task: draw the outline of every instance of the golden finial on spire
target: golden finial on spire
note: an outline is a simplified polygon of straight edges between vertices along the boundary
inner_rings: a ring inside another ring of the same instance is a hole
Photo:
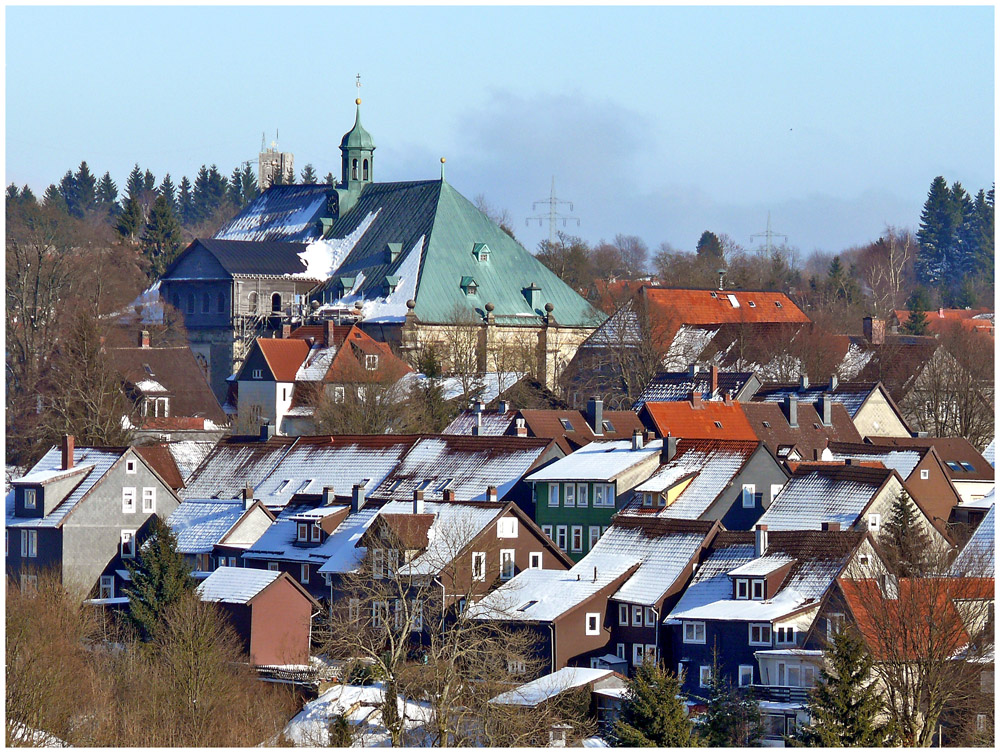
[[[446,160],[445,156],[440,158],[441,168],[441,179],[444,180],[445,169],[444,167]]]

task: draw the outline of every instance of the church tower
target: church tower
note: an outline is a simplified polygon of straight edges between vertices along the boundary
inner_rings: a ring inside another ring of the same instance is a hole
[[[357,98],[356,103],[357,108],[355,124],[351,130],[344,135],[340,147],[342,154],[342,178],[340,187],[345,188],[352,192],[360,191],[363,186],[373,181],[373,154],[375,147],[372,137],[362,126],[360,120],[360,109],[361,99]]]

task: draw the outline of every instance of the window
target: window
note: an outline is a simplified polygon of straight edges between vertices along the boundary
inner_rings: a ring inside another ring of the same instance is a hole
[[[776,630],[776,644],[795,644],[795,627],[778,627]]]
[[[122,492],[122,513],[135,513],[136,509],[136,488],[132,487],[123,487]]]
[[[683,624],[683,643],[704,644],[706,641],[706,631],[704,622],[691,622],[685,621]]]
[[[765,597],[764,579],[751,579],[751,599],[756,600],[763,600]]]
[[[153,487],[143,487],[142,492],[142,513],[155,513],[156,503],[156,489]]]
[[[626,644],[622,643],[616,643],[616,656],[621,659],[626,659]]]
[[[542,552],[530,552],[529,555],[529,569],[542,569]]]
[[[273,293],[271,300],[271,308],[272,312],[280,312],[282,304],[281,295],[278,293]]]
[[[374,601],[372,604],[372,626],[375,628],[380,628],[388,624],[389,608],[389,603],[386,601]]]
[[[633,646],[633,657],[632,655],[633,666],[638,667],[642,665],[644,653],[644,645],[640,643],[635,643]]]
[[[589,489],[587,484],[577,484],[577,508],[584,508],[589,506]]]
[[[748,301],[748,303],[749,307],[753,308],[757,306],[756,305],[755,302],[751,300],[752,301]]]
[[[310,529],[310,540],[313,542],[319,542],[321,539],[321,533],[322,529],[318,523],[313,523]]]
[[[929,470],[927,469],[921,469],[920,472],[920,479],[923,480],[928,480],[929,478]]]
[[[564,485],[564,507],[575,507],[575,491],[576,487],[575,484],[569,483]]]
[[[352,163],[352,180],[358,180],[358,160],[353,158]]]
[[[364,159],[362,163],[362,179],[366,181],[369,179],[369,163],[367,159]]]
[[[277,562],[269,562],[268,565],[268,570],[271,571],[279,571],[279,563]]]
[[[377,370],[379,358],[377,354],[367,354],[365,357],[365,370]]]
[[[412,606],[411,631],[421,631],[423,628],[423,605],[422,600],[413,600]]]
[[[236,567],[237,565],[237,560],[235,556],[232,556],[228,557],[228,565],[231,567]]]
[[[299,522],[297,528],[297,541],[302,542],[308,541],[308,524],[303,522]]]
[[[253,369],[252,372],[252,379],[253,379],[257,380],[262,379],[262,369]]]
[[[562,426],[565,431],[574,431],[573,427],[570,421],[566,418],[559,418],[560,422]]]
[[[21,535],[21,556],[27,558],[33,558],[37,557],[37,530],[22,530]]]
[[[771,625],[768,623],[750,623],[749,628],[749,641],[750,645],[767,646],[771,646]]]
[[[783,484],[770,484],[770,498],[772,502],[773,502],[780,492],[783,487]]]
[[[736,581],[736,599],[744,600],[749,598],[749,581],[745,578],[738,578]]]
[[[753,509],[755,506],[755,484],[742,484],[742,507],[745,509]]]
[[[802,687],[814,687],[816,680],[816,669],[814,666],[807,664],[802,667]]]
[[[719,421],[714,421],[714,424],[716,428],[722,429],[723,427],[722,423]]]
[[[606,433],[615,433],[615,429],[611,421],[607,420],[603,420],[602,423],[603,428]]]
[[[746,687],[751,685],[753,681],[753,665],[739,665],[738,683],[740,687]]]
[[[349,601],[349,621],[357,621],[360,617],[360,600],[357,598],[351,598]]]
[[[486,554],[483,552],[473,552],[472,557],[472,576],[474,581],[481,581],[485,580],[486,568]]]
[[[788,665],[787,670],[787,685],[791,687],[800,687],[800,667],[797,665]]]
[[[517,538],[518,534],[518,522],[516,518],[512,517],[502,517],[497,524],[497,534],[498,538]]]
[[[104,599],[113,598],[114,594],[114,577],[109,575],[102,575],[100,578],[100,585],[99,598]]]
[[[514,577],[515,571],[515,550],[511,549],[500,550],[500,576],[501,580],[508,580]]]
[[[124,530],[120,532],[121,550],[121,554],[122,558],[134,558],[135,554],[135,530]]]
[[[507,659],[507,669],[510,674],[519,675],[526,673],[526,662],[523,660],[517,660]]]
[[[619,604],[619,626],[629,626],[629,606],[625,604]]]
[[[874,533],[878,533],[880,530],[881,519],[881,515],[877,513],[870,513],[868,516],[868,530]]]
[[[600,537],[600,526],[590,526],[588,529],[588,534],[589,540],[588,551],[593,549]]]
[[[564,524],[556,527],[556,543],[558,547],[564,551],[566,551],[567,545],[567,528]]]
[[[36,490],[27,488],[23,490],[24,509],[31,510],[36,509],[37,502],[36,501]]]
[[[126,474],[136,474],[136,465],[134,460],[126,460]]]
[[[25,574],[23,572],[20,576],[20,585],[22,592],[33,591],[37,589],[37,575],[33,574]]]
[[[551,524],[541,525],[542,532],[551,540],[552,538],[553,528]]]
[[[832,613],[827,616],[827,640],[831,642],[835,633],[839,632],[844,622],[845,616],[843,613]]]
[[[550,483],[548,486],[548,507],[559,507],[559,484]]]
[[[632,625],[636,627],[642,626],[643,610],[642,606],[632,605]]]
[[[600,613],[586,613],[586,635],[591,636],[600,634]]]
[[[655,614],[652,608],[646,607],[645,610],[645,627],[655,627]]]
[[[711,665],[700,665],[699,670],[699,686],[702,688],[706,688],[710,687],[712,679],[712,669]]]
[[[594,489],[595,493],[593,507],[615,507],[615,501],[614,484],[595,484]]]
[[[310,580],[310,567],[309,563],[302,563],[300,566],[300,583],[304,584],[308,584]]]
[[[583,537],[583,526],[572,526],[572,552],[578,552],[582,551]]]

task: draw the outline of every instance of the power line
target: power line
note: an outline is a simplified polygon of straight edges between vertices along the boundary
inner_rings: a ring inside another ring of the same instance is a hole
[[[554,245],[556,233],[556,223],[561,221],[565,228],[569,221],[574,221],[579,227],[580,219],[561,214],[557,211],[560,204],[569,205],[569,211],[573,211],[573,202],[557,198],[554,187],[554,175],[552,181],[549,199],[535,201],[532,206],[533,212],[539,205],[548,206],[547,213],[526,218],[526,225],[530,225],[532,221],[538,221],[540,228],[547,219],[549,223],[549,242],[550,246]]]
[[[750,236],[751,242],[756,238],[765,238],[766,253],[770,255],[772,251],[773,247],[772,239],[776,237],[783,238],[786,244],[788,240],[788,236],[783,234],[772,231],[771,226],[771,221],[770,212],[768,212],[766,230],[762,232],[753,234]]]

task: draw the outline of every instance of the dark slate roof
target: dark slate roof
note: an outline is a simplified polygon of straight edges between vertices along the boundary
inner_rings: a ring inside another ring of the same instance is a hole
[[[832,402],[843,405],[853,419],[869,396],[878,386],[878,382],[840,382],[832,391],[829,384],[815,384],[803,387],[798,383],[766,383],[759,388],[752,398],[753,402],[783,402],[788,395],[795,394],[800,403],[805,402],[815,403],[821,399],[824,394],[829,394]]]
[[[241,241],[275,241],[306,242],[320,238],[318,219],[326,214],[327,200],[334,190],[329,184],[312,184],[308,185],[273,185],[269,188],[218,231],[214,238]]]
[[[307,266],[299,256],[307,246],[302,243],[267,241],[252,241],[208,239],[198,239],[191,245],[199,245],[212,254],[230,275],[272,275],[299,274],[306,271]],[[163,277],[170,276],[168,271]]]
[[[638,411],[645,402],[665,402],[690,400],[690,392],[696,391],[701,394],[703,400],[721,399],[726,392],[730,392],[737,401],[745,399],[740,393],[754,376],[753,372],[718,372],[718,391],[712,395],[710,372],[702,371],[693,377],[689,371],[683,372],[660,372],[652,378],[633,405],[631,410]]]
[[[939,438],[935,437],[909,438],[881,437],[873,436],[867,440],[873,445],[885,447],[908,448],[922,448],[933,447],[946,466],[946,472],[953,481],[994,480],[995,470],[983,456],[969,441],[962,437]],[[971,467],[971,470],[962,466],[963,463]],[[948,463],[959,464],[956,468]]]

